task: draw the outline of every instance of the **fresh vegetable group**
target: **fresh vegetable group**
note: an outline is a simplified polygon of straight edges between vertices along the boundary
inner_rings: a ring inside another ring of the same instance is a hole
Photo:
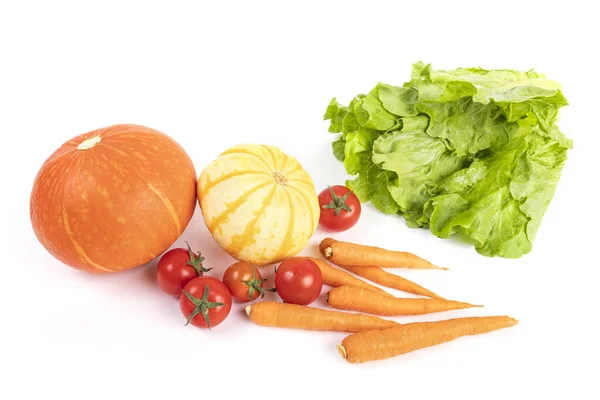
[[[448,270],[414,254],[328,238],[319,241],[320,258],[299,256],[319,227],[326,232],[344,232],[354,227],[362,217],[361,202],[369,201],[383,213],[402,215],[410,227],[427,227],[436,235],[444,238],[457,233],[472,239],[481,255],[515,257],[528,253],[556,187],[571,142],[557,129],[558,110],[567,104],[558,84],[533,71],[489,70],[474,68],[440,71],[422,63],[416,63],[410,81],[398,87],[380,83],[367,94],[358,94],[346,107],[332,99],[324,118],[330,121],[329,131],[342,134],[333,144],[333,152],[353,178],[344,185],[325,186],[317,195],[313,181],[297,160],[273,146],[253,144],[239,145],[227,149],[205,167],[199,177],[187,153],[170,136],[140,125],[114,125],[78,136],[60,146],[44,163],[34,181],[30,202],[31,224],[38,239],[48,252],[69,266],[91,273],[117,272],[140,266],[159,258],[156,269],[158,287],[166,294],[177,298],[186,325],[212,329],[224,323],[234,307],[244,307],[251,321],[260,326],[350,333],[337,348],[346,361],[356,363],[384,359],[467,336],[514,326],[518,321],[507,316],[470,317],[404,324],[385,318],[446,312],[481,306],[445,298],[387,269]],[[204,256],[188,246],[170,249],[189,223],[198,203],[206,227],[221,248],[238,261],[225,268],[206,268]],[[398,298],[381,287],[407,292],[416,297]],[[273,280],[263,278],[264,266],[276,266]],[[328,309],[311,306],[321,295]]]
[[[335,331],[356,333],[345,338],[338,347],[339,353],[349,362],[358,363],[389,358],[426,347],[437,345],[464,336],[484,333],[512,326],[518,321],[506,316],[472,317],[402,325],[395,321],[379,318],[437,313],[482,306],[446,299],[411,281],[387,272],[382,268],[443,269],[413,254],[326,238],[318,244],[321,255],[349,271],[387,287],[423,296],[419,298],[399,298],[319,259],[304,257],[293,257],[286,259],[275,269],[274,288],[264,288],[266,280],[253,264],[243,261],[234,263],[225,270],[222,281],[202,274],[212,269],[203,269],[201,255],[194,253],[188,245],[188,249],[174,249],[164,255],[157,266],[157,276],[164,274],[164,265],[171,266],[170,271],[187,268],[192,264],[197,264],[197,276],[190,280],[179,279],[179,287],[159,285],[167,293],[180,292],[180,309],[188,324],[203,328],[213,328],[222,323],[230,313],[233,299],[240,303],[252,303],[245,308],[251,321],[261,326],[322,331]],[[333,287],[325,293],[325,302],[330,307],[341,311],[325,310],[309,306],[321,295],[323,284]],[[283,302],[267,300],[261,302],[268,291],[276,291]],[[187,254],[174,264],[172,254]]]
[[[481,334],[513,326],[519,322],[509,316],[494,316],[461,318],[404,324],[378,317],[429,314],[481,306],[443,299],[409,280],[379,279],[390,287],[405,288],[407,292],[430,293],[432,298],[398,298],[383,290],[357,278],[321,260],[306,258],[316,264],[321,271],[323,283],[333,287],[325,296],[327,304],[331,307],[342,311],[335,311],[300,305],[266,301],[247,306],[246,311],[251,321],[262,326],[308,330],[350,332],[338,347],[339,354],[350,363],[361,363],[369,361],[386,359],[427,347],[438,345],[464,336]],[[352,264],[362,264],[364,268],[375,270],[372,276],[380,278],[382,269],[374,265],[384,265],[389,268],[407,268],[432,269],[432,264],[410,253],[398,252],[325,238],[318,246],[323,256],[332,260],[334,253],[339,253],[337,264],[350,270]]]

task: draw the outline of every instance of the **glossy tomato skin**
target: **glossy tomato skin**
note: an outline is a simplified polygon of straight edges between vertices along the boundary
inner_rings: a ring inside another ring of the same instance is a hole
[[[230,313],[232,304],[232,298],[228,288],[224,283],[214,277],[202,276],[193,279],[185,285],[183,289],[198,299],[202,299],[207,284],[209,288],[208,297],[208,302],[224,303],[223,305],[208,309],[208,315],[210,322],[210,328],[214,328],[224,321]],[[183,291],[180,297],[180,308],[182,313],[187,320],[196,307],[187,297]],[[193,325],[200,328],[208,328],[207,322],[201,312],[189,322]]]
[[[320,269],[314,262],[309,259],[301,257],[293,257],[285,260],[280,264],[276,271],[275,278],[275,286],[278,294],[282,300],[288,303],[303,305],[308,305],[318,298],[322,289],[322,275]]]
[[[250,297],[249,292],[250,286],[244,283],[243,281],[250,282],[253,280],[253,268],[251,264],[245,261],[241,261],[231,265],[231,266],[227,268],[223,275],[223,282],[229,289],[234,299],[239,302],[247,302],[252,301],[259,297],[260,292],[255,289]],[[262,276],[256,267],[254,267],[255,275],[254,279],[258,280],[262,280]],[[262,283],[259,284],[262,288]]]
[[[182,248],[175,248],[165,253],[159,261],[157,268],[157,279],[159,287],[165,292],[178,297],[181,293],[181,288],[193,279],[199,276],[197,272],[191,265],[187,264],[190,260],[189,251]]]
[[[324,208],[324,206],[335,204],[336,200],[332,195],[329,188],[322,190],[318,196],[320,211],[319,225],[328,230],[339,232],[348,230],[356,224],[360,217],[362,209],[361,204],[357,196],[346,187],[341,185],[336,185],[331,187],[338,202],[345,194],[348,197],[342,203],[347,207],[341,208],[337,208],[340,214],[336,215],[336,208],[331,206]]]

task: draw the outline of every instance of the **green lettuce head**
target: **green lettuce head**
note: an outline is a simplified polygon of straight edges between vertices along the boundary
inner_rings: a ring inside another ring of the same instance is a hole
[[[332,145],[334,156],[344,164],[347,173],[355,177],[345,182],[363,202],[370,202],[383,213],[402,215],[409,226],[427,228],[438,237],[445,238],[458,234],[474,243],[478,252],[484,255],[516,258],[531,251],[534,238],[553,196],[572,142],[557,127],[558,110],[568,104],[557,83],[534,71],[488,70],[477,68],[462,68],[450,71],[435,70],[419,61],[413,65],[411,80],[399,87],[380,83],[367,94],[358,94],[347,107],[333,99],[326,110],[325,119],[330,121],[330,132],[342,134]]]

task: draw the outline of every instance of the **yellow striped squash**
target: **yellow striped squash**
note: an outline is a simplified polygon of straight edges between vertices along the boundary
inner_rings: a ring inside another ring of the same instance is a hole
[[[317,196],[312,179],[295,158],[285,154],[277,147],[251,144],[235,146],[225,151],[205,168],[200,176],[197,187],[198,200],[206,226],[218,244],[233,257],[239,260],[248,261],[258,266],[275,263],[299,253],[307,244],[317,227],[320,211]]]

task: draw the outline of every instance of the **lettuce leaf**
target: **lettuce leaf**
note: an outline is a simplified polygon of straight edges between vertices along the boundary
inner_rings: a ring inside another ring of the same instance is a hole
[[[373,146],[372,161],[383,170],[394,172],[397,178],[388,183],[388,190],[409,223],[418,225],[417,220],[421,217],[424,204],[429,199],[428,190],[439,180],[451,174],[461,168],[464,162],[464,158],[454,157],[451,151],[447,149],[443,142],[428,135],[425,131],[428,124],[428,118],[423,115],[403,119],[403,129],[387,133],[377,138]]]
[[[358,94],[346,108],[333,98],[323,118],[330,121],[329,131],[342,134],[332,145],[334,156],[343,162],[347,172],[355,177],[345,182],[363,202],[371,202],[381,213],[402,215],[408,226],[429,228],[434,235],[444,238],[459,235],[475,245],[476,250],[483,255],[516,258],[531,251],[535,237],[545,213],[551,202],[572,142],[560,130],[557,123],[560,108],[569,105],[557,83],[534,71],[490,70],[479,68],[460,68],[453,70],[434,70],[430,65],[419,62],[413,65],[411,79],[399,87],[380,82],[367,94]]]
[[[355,179],[346,181],[346,186],[355,192],[361,202],[369,201],[380,211],[386,214],[394,214],[399,212],[399,207],[391,195],[388,188],[388,183],[394,178],[393,173],[383,170],[375,165],[368,154],[361,155],[361,167],[358,175]]]
[[[411,85],[419,90],[419,99],[423,101],[432,101],[443,102],[456,100],[465,97],[472,97],[473,101],[486,104],[491,101],[500,102],[520,102],[528,99],[550,97],[559,92],[560,86],[557,82],[547,79],[543,75],[531,70],[526,72],[511,70],[487,70],[480,68],[460,68],[452,71],[440,70],[433,70],[430,65],[422,65],[416,73],[414,67]]]
[[[498,255],[511,258],[520,256],[531,251],[534,238],[543,216],[553,196],[566,156],[566,149],[551,139],[536,132],[521,136],[503,150],[485,157],[479,161],[485,165],[485,176],[468,191],[459,190],[455,193],[434,197],[424,206],[425,212],[430,221],[431,232],[440,237],[448,237],[452,234],[459,232],[476,241],[476,250],[485,255]]]

